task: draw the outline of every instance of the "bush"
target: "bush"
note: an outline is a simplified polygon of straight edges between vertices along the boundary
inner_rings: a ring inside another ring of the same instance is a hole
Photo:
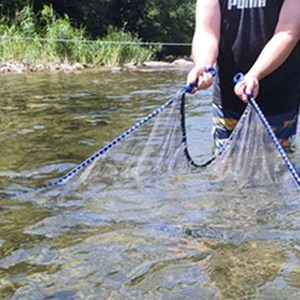
[[[12,60],[27,63],[63,62],[74,63],[74,62],[114,66],[129,62],[140,63],[153,57],[159,47],[143,47],[139,44],[140,40],[135,36],[122,30],[110,29],[108,35],[102,39],[91,42],[85,28],[77,28],[73,26],[68,16],[57,17],[52,7],[44,6],[42,11],[36,15],[30,6],[25,6],[12,22],[6,18],[2,17],[0,28],[0,34],[2,37],[2,42],[0,48],[0,54],[3,62]]]
[[[153,58],[155,52],[159,50],[159,47],[144,47],[140,46],[140,40],[135,36],[129,33],[111,28],[110,28],[106,37],[98,40],[99,41],[95,44],[94,51],[95,55],[93,60],[98,64],[110,66],[115,66],[126,63],[131,62],[137,64],[139,64],[149,59]]]

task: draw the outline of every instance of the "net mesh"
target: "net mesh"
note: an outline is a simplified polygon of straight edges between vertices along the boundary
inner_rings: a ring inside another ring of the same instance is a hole
[[[227,181],[238,182],[241,187],[244,186],[254,187],[259,186],[274,186],[280,189],[297,188],[298,185],[289,169],[261,120],[251,104],[248,104],[237,126],[233,132],[224,151],[218,157],[210,166],[210,171],[217,176],[223,181]]]
[[[77,186],[95,185],[102,181],[107,187],[113,185],[126,181],[133,181],[141,183],[143,181],[170,175],[173,173],[180,173],[189,172],[190,166],[190,162],[185,153],[187,148],[184,136],[183,119],[182,120],[184,101],[183,94],[178,92],[171,101],[171,105],[162,111],[148,124],[140,127],[136,131],[114,147],[102,157],[95,161],[80,174],[70,180]]]
[[[189,153],[186,132],[184,105],[184,90],[180,90],[173,98],[153,115],[138,123],[130,130],[124,139],[119,139],[106,146],[105,150],[100,152],[67,176],[55,182],[33,190],[38,195],[39,199],[50,197],[57,200],[60,196],[66,199],[92,198],[101,195],[107,195],[119,190],[125,191],[132,187],[145,189],[150,184],[156,186],[163,185],[166,180],[172,183],[172,178],[184,175],[192,175],[194,180],[203,180],[202,174],[206,173],[206,181],[227,183],[226,186],[243,187],[274,186],[278,189],[298,189],[298,185],[265,128],[253,107],[249,104],[234,131],[224,151],[220,154],[200,164],[194,162]]]

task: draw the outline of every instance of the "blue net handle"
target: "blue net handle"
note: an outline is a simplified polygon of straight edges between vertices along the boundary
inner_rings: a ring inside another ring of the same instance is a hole
[[[194,89],[192,88],[196,88],[198,85],[199,81],[198,78],[194,83],[187,85],[184,86],[184,88],[185,92],[189,93]],[[206,73],[210,73],[212,77],[215,77],[216,75],[216,69],[213,67],[207,67],[205,70]]]

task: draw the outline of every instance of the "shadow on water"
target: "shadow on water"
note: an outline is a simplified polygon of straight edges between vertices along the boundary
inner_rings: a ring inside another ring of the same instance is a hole
[[[274,192],[274,187],[241,188],[232,184],[222,184],[205,172],[185,174],[166,178],[157,176],[142,182],[118,178],[118,172],[114,173],[114,160],[109,175],[101,184],[96,180],[103,170],[97,165],[92,165],[85,175],[75,179],[68,185],[11,199],[3,195],[0,204],[0,298],[63,299],[273,299],[300,298],[300,210],[297,193],[286,190]],[[0,181],[2,190],[6,192],[38,186],[61,176],[170,98],[185,83],[187,69],[144,73],[118,73],[44,74],[16,75],[0,77],[1,117]],[[210,103],[209,92],[186,100],[187,130],[191,154],[201,162],[210,156]],[[141,130],[136,137],[142,139],[146,131]],[[131,147],[124,150],[131,154]],[[118,156],[119,162],[125,158]]]

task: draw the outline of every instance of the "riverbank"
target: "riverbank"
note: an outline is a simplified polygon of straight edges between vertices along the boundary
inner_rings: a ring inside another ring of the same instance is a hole
[[[191,67],[192,65],[192,61],[185,59],[177,59],[171,62],[155,61],[147,61],[139,65],[132,63],[128,63],[121,66],[115,67],[116,66],[111,67],[107,66],[107,67],[88,64],[74,63],[75,64],[63,63],[42,63],[31,65],[19,62],[5,62],[0,64],[0,74],[10,74],[8,73],[18,74],[32,72],[47,72],[51,73],[56,72],[69,73],[81,71],[90,69],[97,70],[109,70],[113,72],[129,71],[136,72],[145,72],[150,71],[154,69],[160,68],[164,68]]]

